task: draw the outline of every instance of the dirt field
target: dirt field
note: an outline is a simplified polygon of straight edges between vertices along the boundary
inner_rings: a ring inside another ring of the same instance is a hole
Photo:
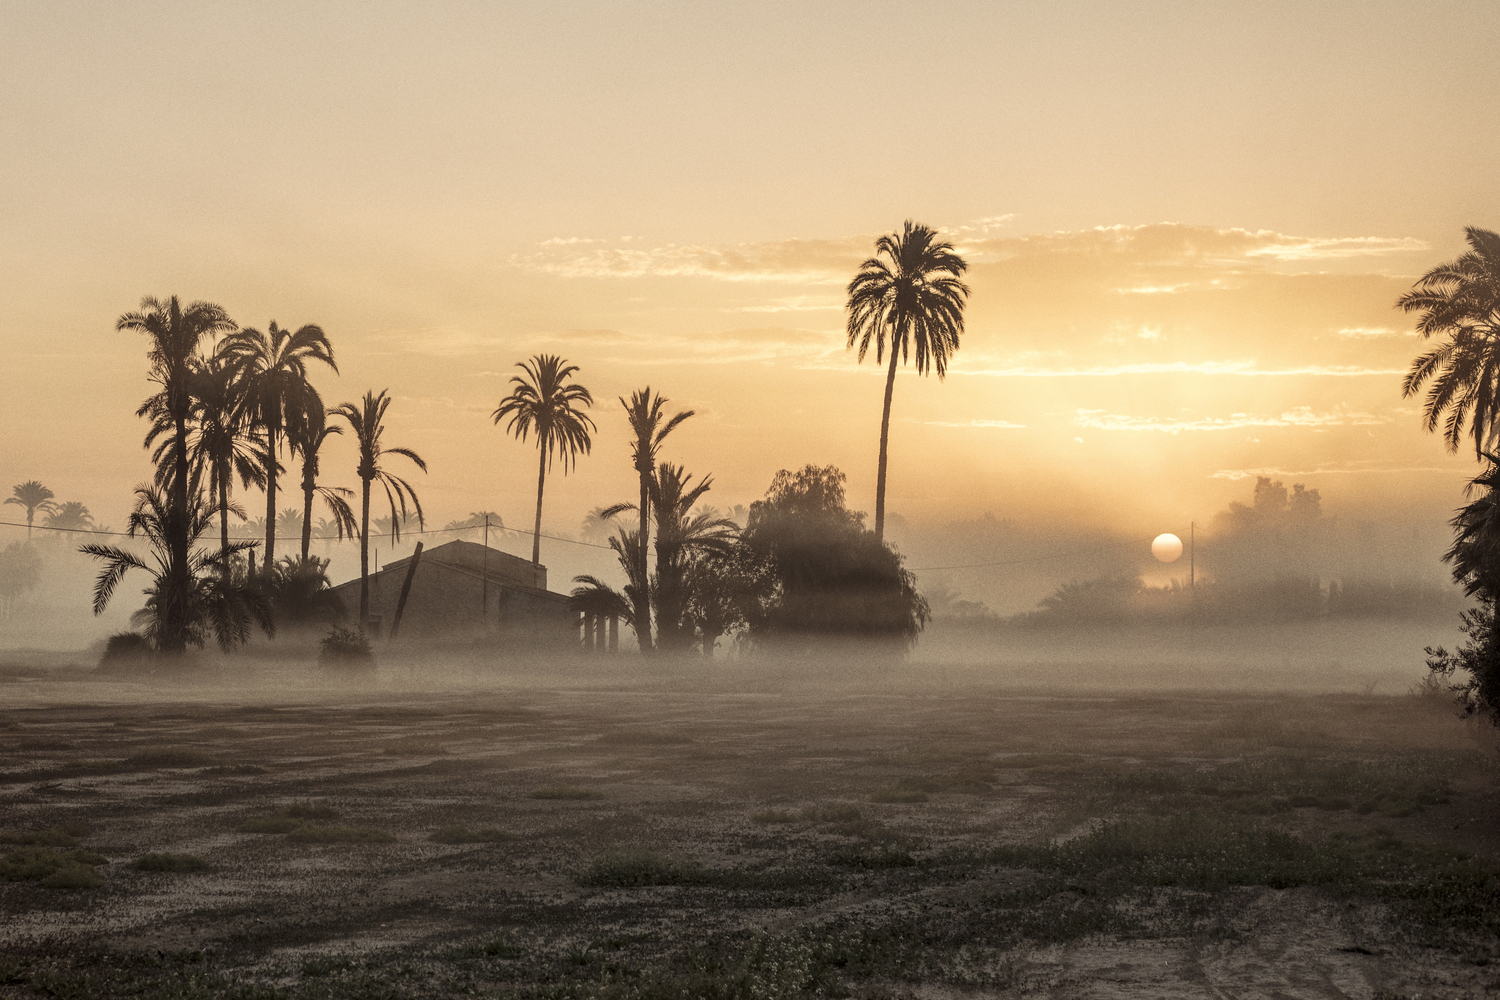
[[[700,665],[625,677],[594,666],[571,677],[502,682],[473,673],[435,682],[394,670],[370,687],[315,686],[304,673],[263,671],[254,687],[217,680],[123,685],[64,671],[10,671],[0,702],[0,996],[519,997],[1482,997],[1500,987],[1500,820],[1495,745],[1438,706],[1409,696],[1197,692],[1071,694],[923,667],[856,679],[722,669],[709,681]]]

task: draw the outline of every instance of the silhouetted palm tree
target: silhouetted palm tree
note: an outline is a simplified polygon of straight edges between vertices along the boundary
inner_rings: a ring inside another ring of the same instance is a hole
[[[622,594],[592,575],[575,576],[574,582],[581,585],[571,590],[570,607],[577,612],[621,618],[635,633],[644,651],[649,640],[642,637],[649,626],[649,616],[643,622],[638,616],[642,608],[649,608],[649,584],[640,571],[645,562],[640,556],[642,541],[640,532],[619,528],[616,534],[608,539],[609,546],[615,553],[628,581]]]
[[[33,480],[13,486],[13,496],[5,499],[4,503],[8,505],[20,505],[25,507],[29,540],[35,512],[40,510],[48,514],[57,508],[52,502],[54,493],[38,481]]]
[[[364,628],[368,618],[368,579],[369,515],[371,483],[379,481],[384,489],[390,509],[394,536],[399,537],[397,510],[399,504],[401,520],[406,518],[408,498],[418,519],[419,529],[424,523],[424,516],[417,496],[411,484],[379,467],[382,455],[395,454],[410,458],[422,471],[427,472],[425,461],[412,450],[402,447],[384,447],[381,441],[384,429],[383,420],[391,400],[383,389],[379,395],[367,391],[361,404],[346,402],[333,409],[331,415],[342,417],[347,421],[358,443],[360,457],[357,473],[362,482],[362,510],[360,530],[361,562],[360,629]]]
[[[329,436],[342,433],[342,427],[327,423],[325,412],[307,413],[305,419],[288,426],[288,439],[292,452],[302,456],[302,487],[304,498],[301,525],[301,562],[307,564],[312,534],[312,510],[315,495],[321,496],[332,516],[332,524],[338,539],[342,540],[346,532],[351,537],[358,535],[358,526],[346,497],[353,496],[353,491],[342,487],[321,487],[317,485],[320,448]]]
[[[664,420],[667,398],[653,393],[649,386],[633,393],[628,402],[621,398],[632,433],[632,461],[639,477],[640,497],[638,506],[640,543],[636,550],[640,565],[636,571],[642,581],[649,580],[647,556],[649,546],[650,482],[655,473],[658,453],[662,442],[679,424],[694,415],[694,411],[684,411]],[[643,586],[635,598],[642,602],[636,609],[637,633],[641,640],[641,651],[648,654],[653,647],[651,630],[649,589]]]
[[[1468,425],[1478,459],[1487,450],[1500,451],[1500,349],[1500,234],[1468,226],[1465,232],[1470,251],[1451,262],[1430,269],[1396,305],[1405,312],[1421,312],[1416,331],[1424,338],[1447,333],[1448,341],[1415,359],[1403,383],[1403,398],[1415,394],[1428,379],[1432,380],[1423,404],[1424,427],[1431,432],[1443,421],[1443,437],[1449,451],[1456,452]]]
[[[885,387],[878,462],[876,510],[874,530],[877,540],[883,540],[889,421],[897,362],[914,352],[916,370],[924,375],[932,365],[942,379],[945,374],[949,355],[956,350],[964,327],[963,313],[969,289],[956,277],[966,271],[966,262],[929,227],[907,220],[901,233],[885,234],[876,242],[876,256],[866,260],[848,287],[848,347],[859,343],[858,358],[862,362],[873,339],[879,363],[885,350],[890,351],[890,364]]]
[[[88,509],[82,502],[68,501],[54,506],[45,519],[45,524],[51,528],[74,531],[85,531],[95,528],[92,516]]]
[[[145,538],[155,567],[136,554],[113,545],[85,544],[78,550],[106,562],[94,586],[94,614],[102,614],[124,574],[134,568],[153,573],[153,583],[145,589],[146,606],[131,618],[158,652],[175,653],[190,643],[201,647],[211,634],[226,651],[248,640],[252,624],[258,624],[269,636],[275,632],[264,593],[225,570],[225,563],[236,553],[253,547],[253,542],[237,543],[219,551],[202,550],[192,553],[184,568],[177,565],[172,549],[175,538],[186,537],[190,546],[210,528],[216,508],[205,502],[202,492],[191,493],[184,507],[174,507],[158,486],[144,485],[136,489],[136,504],[129,518],[128,536]]]
[[[513,391],[499,403],[491,418],[497,426],[506,417],[510,418],[507,431],[525,441],[531,431],[535,431],[540,452],[538,490],[533,539],[533,564],[540,566],[539,551],[541,518],[545,477],[555,454],[561,461],[564,475],[574,463],[580,450],[588,454],[591,447],[590,432],[596,428],[591,419],[577,408],[592,406],[592,398],[584,386],[566,381],[580,369],[553,355],[538,355],[526,362],[517,363],[525,375],[512,377]]]
[[[160,392],[141,407],[137,414],[144,415],[156,404],[172,423],[170,454],[172,469],[168,503],[175,515],[162,521],[163,528],[170,533],[163,539],[170,557],[164,569],[167,578],[159,590],[161,637],[157,648],[172,655],[183,651],[188,641],[189,603],[192,599],[188,505],[189,483],[188,423],[191,409],[191,375],[201,339],[234,330],[237,326],[220,306],[198,301],[183,309],[175,295],[164,301],[149,297],[142,298],[140,312],[126,313],[117,320],[116,329],[140,331],[148,334],[149,379],[161,386]]]
[[[221,352],[227,362],[241,370],[244,381],[245,404],[266,434],[269,459],[266,465],[267,530],[264,568],[269,573],[274,561],[277,478],[277,456],[281,434],[289,428],[312,419],[322,420],[325,411],[322,399],[307,379],[307,362],[320,360],[337,373],[332,347],[325,333],[316,325],[306,325],[293,332],[281,329],[272,321],[267,335],[249,327],[225,339]]]

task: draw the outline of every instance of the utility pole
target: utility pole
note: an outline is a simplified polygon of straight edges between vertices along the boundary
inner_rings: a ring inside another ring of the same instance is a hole
[[[488,553],[488,532],[489,524],[488,511],[484,516],[484,541],[483,564],[482,593],[482,619],[487,618],[488,610],[488,601],[487,597],[488,585],[487,563]]]
[[[1195,522],[1190,522],[1190,543],[1189,547],[1190,555],[1190,590],[1195,590]]]

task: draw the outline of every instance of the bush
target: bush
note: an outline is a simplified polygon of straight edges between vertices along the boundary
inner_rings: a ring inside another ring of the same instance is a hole
[[[149,669],[154,655],[154,651],[148,639],[140,633],[127,631],[111,635],[107,640],[97,668],[99,673],[131,673]]]
[[[374,654],[370,643],[362,630],[334,626],[322,640],[318,661],[321,667],[347,670],[354,669],[374,669]]]
[[[11,881],[36,881],[49,888],[92,888],[103,884],[103,879],[94,868],[106,862],[100,855],[84,850],[59,851],[48,847],[29,847],[10,852],[0,857],[0,879]]]

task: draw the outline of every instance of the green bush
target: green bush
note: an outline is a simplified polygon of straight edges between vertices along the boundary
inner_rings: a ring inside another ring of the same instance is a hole
[[[334,626],[321,641],[321,648],[318,658],[319,665],[326,668],[343,669],[374,669],[374,654],[370,643],[362,630]]]
[[[103,879],[94,867],[105,863],[103,856],[84,850],[61,851],[47,847],[26,847],[0,856],[0,878],[9,881],[36,881],[49,888],[92,888],[103,884]]]

